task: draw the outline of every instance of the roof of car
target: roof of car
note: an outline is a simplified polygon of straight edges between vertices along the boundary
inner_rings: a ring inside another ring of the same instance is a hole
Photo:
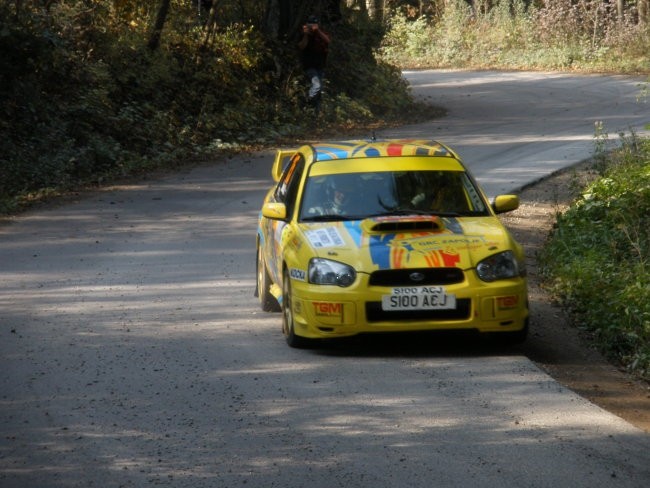
[[[378,140],[366,141],[360,140],[326,143],[319,143],[310,145],[314,153],[314,161],[323,161],[327,160],[378,157],[423,156],[448,157],[458,159],[457,155],[450,149],[437,141],[428,140],[400,139],[398,140]]]

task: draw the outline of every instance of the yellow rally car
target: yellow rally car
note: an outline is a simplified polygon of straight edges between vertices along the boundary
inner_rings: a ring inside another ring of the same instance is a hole
[[[333,338],[371,332],[442,330],[471,330],[497,334],[511,342],[524,341],[528,330],[528,303],[523,250],[501,223],[495,214],[516,209],[520,203],[516,195],[499,195],[490,203],[453,150],[435,141],[389,140],[310,144],[293,151],[278,151],[271,173],[276,183],[264,199],[257,232],[257,294],[263,311],[282,311],[283,332],[290,347],[312,346],[314,339]]]

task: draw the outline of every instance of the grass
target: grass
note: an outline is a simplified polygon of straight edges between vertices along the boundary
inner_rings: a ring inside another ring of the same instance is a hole
[[[474,10],[463,0],[450,0],[442,12],[430,16],[410,17],[398,11],[389,19],[389,30],[378,52],[382,59],[403,68],[431,68],[547,70],[623,73],[650,73],[650,23],[639,22],[631,15],[617,20],[614,4],[607,4],[594,0],[556,0],[542,4],[513,0],[496,0],[491,8],[486,1],[476,0]]]

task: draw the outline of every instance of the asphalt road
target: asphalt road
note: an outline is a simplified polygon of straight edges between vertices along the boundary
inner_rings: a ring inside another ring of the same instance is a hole
[[[648,85],[647,79],[618,76],[580,76],[558,73],[435,71],[413,71],[404,74],[411,84],[414,95],[449,110],[449,116],[433,123],[406,127],[393,131],[389,135],[428,137],[442,140],[458,151],[490,196],[520,188],[549,174],[593,154],[596,143],[596,123],[602,123],[600,143],[606,138],[608,147],[619,143],[621,132],[628,138],[633,134],[648,135],[644,125],[650,123],[650,100],[642,100],[641,85]]]
[[[253,296],[256,216],[265,190],[270,183],[270,155],[255,153],[145,183],[110,189],[57,207],[29,212],[0,227],[0,487],[13,487],[311,487],[640,487],[650,485],[650,436],[597,407],[553,381],[517,350],[437,336],[395,337],[350,341],[320,350],[288,349],[280,332],[280,315],[261,313]],[[450,117],[432,123],[395,130],[384,135],[432,136],[453,144],[492,193],[513,188],[588,155],[595,118],[623,127],[642,124],[649,108],[635,103],[635,81],[620,77],[575,77],[570,75],[420,72],[407,74],[417,94],[449,107]]]

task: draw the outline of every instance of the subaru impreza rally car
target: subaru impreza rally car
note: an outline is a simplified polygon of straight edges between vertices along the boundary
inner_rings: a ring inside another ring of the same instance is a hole
[[[528,330],[528,303],[523,250],[495,215],[516,209],[520,203],[516,195],[498,195],[490,203],[453,150],[436,141],[390,140],[309,144],[294,150],[278,152],[271,172],[275,183],[266,195],[259,218],[257,234],[257,294],[263,311],[282,311],[282,329],[288,345],[298,347],[312,346],[316,339],[337,338],[361,333],[439,330],[470,330],[498,335],[510,342],[523,342]]]

